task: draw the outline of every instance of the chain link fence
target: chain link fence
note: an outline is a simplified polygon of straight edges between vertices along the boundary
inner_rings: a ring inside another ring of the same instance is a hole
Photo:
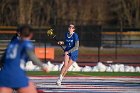
[[[76,33],[78,33],[80,41],[79,57],[78,61],[81,62],[93,64],[95,62],[108,62],[136,64],[140,64],[140,33],[138,28],[124,28],[122,31],[118,28],[107,28],[99,26],[76,26]],[[49,28],[50,27],[33,27],[34,29],[34,35],[33,39],[36,46],[39,47],[53,47],[58,48],[55,46],[58,46],[56,42],[52,38],[48,37],[46,33]],[[8,27],[2,26],[4,27],[0,27],[0,54],[2,54],[8,43],[12,37],[16,32],[16,27]],[[55,37],[59,40],[64,40],[64,35],[68,30],[68,26],[59,26],[61,25],[53,27],[56,35],[58,35]],[[61,55],[58,53],[57,52],[59,51],[55,51],[55,61],[61,61],[63,60]]]

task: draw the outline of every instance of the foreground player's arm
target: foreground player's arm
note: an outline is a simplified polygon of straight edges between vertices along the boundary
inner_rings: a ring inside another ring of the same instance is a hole
[[[70,53],[76,50],[78,50],[79,46],[79,41],[76,41],[75,44],[75,46],[71,49],[67,52]]]
[[[44,69],[45,68],[46,68],[43,64],[36,56],[33,51],[34,50],[26,49],[26,52],[30,60],[35,64]]]

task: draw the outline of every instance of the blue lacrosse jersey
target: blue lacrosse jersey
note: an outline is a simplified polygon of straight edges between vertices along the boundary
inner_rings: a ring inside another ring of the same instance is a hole
[[[28,56],[23,54],[22,56],[22,60],[25,62],[26,62],[30,59],[27,57]],[[13,37],[11,40],[11,42],[12,42],[17,39],[18,40],[20,40],[20,38],[17,34],[14,36]]]
[[[31,41],[29,40],[24,40],[24,42],[22,42],[22,48],[21,55],[22,53],[21,58],[22,56],[21,60],[22,58],[26,63],[29,59],[27,56],[27,55],[25,51],[27,50],[25,49],[34,51],[34,47]]]
[[[24,71],[21,69],[20,64],[21,61],[20,61],[22,57],[25,53],[25,49],[32,49],[32,47],[33,47],[31,42],[27,40],[21,42],[20,40],[16,39],[14,39],[8,46],[6,50],[6,56],[4,60],[4,65],[1,71],[0,72],[0,87],[5,87],[18,88],[27,87],[28,85],[29,80],[26,75]]]
[[[69,51],[71,49],[75,46],[75,42],[78,41],[79,41],[79,39],[77,33],[74,32],[71,36],[67,35],[70,33],[68,31],[65,35],[65,44],[66,46],[65,51]],[[71,53],[69,53],[70,58],[74,61],[76,61],[78,57],[78,50],[76,50]]]

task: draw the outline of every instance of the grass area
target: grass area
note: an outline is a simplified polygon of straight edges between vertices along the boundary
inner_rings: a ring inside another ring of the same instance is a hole
[[[101,56],[100,55],[100,60],[104,61],[111,60],[115,62],[135,62],[139,60],[140,60],[140,56],[139,58],[140,52],[140,48],[118,48],[117,51],[117,60],[115,54],[116,53],[115,48],[101,48],[100,52]],[[94,62],[98,61],[98,48],[88,47],[80,47],[79,49],[78,62]],[[55,60],[60,60],[58,61],[62,60],[61,61],[63,60],[63,56],[61,56],[65,53],[63,51],[60,47],[56,47],[58,48],[55,48]]]
[[[140,73],[138,72],[68,72],[66,76],[140,76]],[[51,71],[53,72],[46,73],[42,71],[28,71],[27,74],[29,76],[58,76],[60,72],[56,71]]]
[[[116,53],[121,54],[132,54],[130,55],[136,54],[140,54],[140,48],[118,48],[117,50],[118,52]],[[79,53],[82,54],[97,54],[98,53],[98,49],[96,48],[80,47],[79,49]],[[101,50],[101,54],[114,54],[115,52],[115,48],[102,48]],[[60,48],[55,48],[55,56],[60,55],[64,54],[63,53],[63,50]]]

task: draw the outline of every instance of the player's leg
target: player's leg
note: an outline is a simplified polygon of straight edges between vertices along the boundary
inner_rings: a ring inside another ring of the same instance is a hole
[[[65,76],[69,68],[73,63],[73,60],[70,59],[66,68],[63,74],[63,78]]]
[[[63,74],[63,78],[65,76],[69,68],[73,63],[75,60],[75,63],[78,57],[78,52],[75,53],[74,51],[73,53],[71,53],[68,64],[64,73]]]
[[[63,75],[63,74],[65,71],[65,70],[67,67],[69,59],[69,56],[66,54],[65,53],[64,60],[64,64],[61,69],[60,75],[64,76]]]
[[[12,88],[4,87],[0,87],[0,93],[12,93],[13,91],[13,89]]]
[[[30,82],[29,81],[29,85],[27,87],[21,88],[17,90],[18,92],[19,93],[37,93],[36,87],[35,87],[34,83]]]
[[[58,84],[56,85],[61,85],[61,82],[63,78],[63,74],[65,71],[67,67],[69,59],[69,56],[66,54],[65,53],[64,60],[64,64],[61,69],[60,75],[56,83]]]

